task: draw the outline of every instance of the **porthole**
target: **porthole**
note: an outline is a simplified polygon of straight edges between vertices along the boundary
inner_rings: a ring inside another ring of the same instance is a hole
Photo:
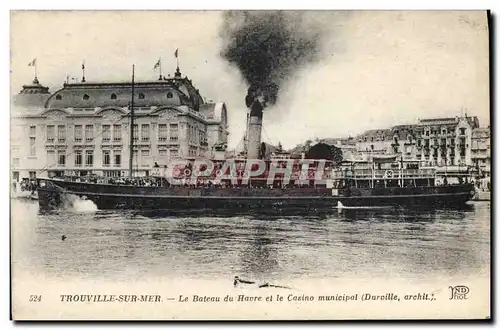
[[[56,95],[56,100],[61,100],[62,98],[62,96],[60,95]]]
[[[84,94],[83,96],[83,100],[88,100],[89,99],[89,95],[88,94]]]
[[[111,99],[117,99],[117,95],[113,93],[112,95],[111,93]]]
[[[167,94],[167,98],[173,98],[173,93],[172,92],[168,92]]]
[[[144,99],[145,98],[145,94],[143,93],[139,93],[139,99]]]

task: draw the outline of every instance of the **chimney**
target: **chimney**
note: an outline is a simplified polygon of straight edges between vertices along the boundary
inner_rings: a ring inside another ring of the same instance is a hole
[[[248,122],[247,150],[247,159],[256,159],[260,158],[261,137],[263,110],[264,107],[258,97],[254,97],[254,95],[248,95],[246,99],[246,104],[250,111]]]

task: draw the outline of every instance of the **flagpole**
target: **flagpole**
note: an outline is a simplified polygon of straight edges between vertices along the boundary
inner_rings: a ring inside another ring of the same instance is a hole
[[[162,69],[161,60],[161,56],[159,59],[159,67],[160,71],[159,80],[162,80]]]
[[[82,82],[86,82],[85,75],[85,61],[83,61],[82,64]]]
[[[35,76],[35,82],[37,79],[37,66],[36,59],[34,64]]]
[[[177,48],[174,54],[176,58],[177,64],[177,68],[175,73],[175,77],[180,79],[181,75],[180,71],[179,66],[178,49]]]
[[[129,170],[129,176],[132,177],[133,175],[133,163],[134,141],[134,97],[135,69],[135,65],[133,65],[132,68],[132,91],[130,107],[130,141]]]

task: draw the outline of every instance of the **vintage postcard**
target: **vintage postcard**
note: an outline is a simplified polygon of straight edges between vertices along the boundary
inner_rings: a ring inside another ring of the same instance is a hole
[[[325,320],[490,319],[491,203],[489,12],[483,11],[36,11],[11,11],[10,170],[12,320]]]

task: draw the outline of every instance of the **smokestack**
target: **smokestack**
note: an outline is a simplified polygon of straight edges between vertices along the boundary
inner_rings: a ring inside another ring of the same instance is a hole
[[[248,122],[247,150],[247,159],[256,159],[260,158],[261,137],[263,110],[265,106],[265,102],[263,97],[259,89],[255,89],[254,87],[250,87],[247,95],[245,100],[246,104],[250,111]]]

